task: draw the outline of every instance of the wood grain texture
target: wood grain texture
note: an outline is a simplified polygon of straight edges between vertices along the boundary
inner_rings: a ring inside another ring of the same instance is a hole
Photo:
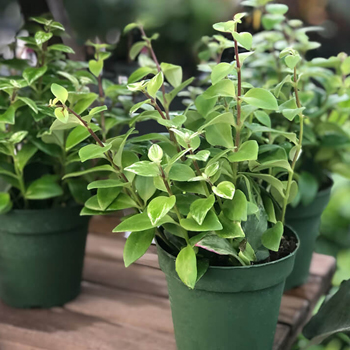
[[[125,269],[122,258],[125,239],[121,234],[110,234],[111,230],[119,223],[119,217],[94,217],[90,224],[90,232],[87,243],[82,292],[78,298],[61,308],[54,308],[47,310],[23,310],[13,309],[0,302],[0,350],[166,350],[176,350],[165,276],[159,268],[155,247],[151,247],[139,262]],[[287,293],[283,297],[273,350],[289,350],[302,326],[306,321],[319,298],[329,287],[336,266],[333,258],[315,254],[313,258],[310,277],[308,283]]]

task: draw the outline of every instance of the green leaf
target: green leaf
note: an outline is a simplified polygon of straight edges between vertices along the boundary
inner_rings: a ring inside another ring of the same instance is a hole
[[[109,207],[114,201],[118,196],[122,190],[122,188],[120,187],[113,187],[111,188],[99,188],[97,191],[97,198],[100,208],[104,211],[108,209]]]
[[[166,63],[162,62],[164,63],[161,63],[161,69],[169,83],[175,88],[179,86],[182,82],[182,77],[183,75],[181,66]]]
[[[277,252],[279,249],[281,240],[284,230],[284,228],[282,222],[278,221],[272,228],[270,228],[263,233],[261,240],[262,240],[262,244],[268,249]]]
[[[21,142],[27,137],[28,133],[28,131],[18,131],[11,135],[10,139],[9,140],[10,143],[17,144]]]
[[[148,75],[151,74],[157,74],[157,70],[155,68],[149,67],[141,67],[139,68],[131,74],[128,80],[128,84],[131,84],[136,82]]]
[[[232,162],[239,162],[253,160],[257,160],[258,158],[259,147],[257,142],[254,140],[250,140],[245,142],[240,146],[238,151],[228,156],[229,161]]]
[[[198,131],[201,131],[211,125],[220,124],[229,124],[233,126],[235,126],[235,122],[233,114],[230,112],[225,112],[225,113],[215,116],[206,123],[199,128]]]
[[[190,288],[194,289],[197,279],[197,263],[196,254],[193,248],[189,245],[180,251],[176,259],[176,271],[179,277],[184,284]]]
[[[204,171],[205,174],[209,177],[211,177],[215,175],[219,169],[219,162],[214,162],[216,163],[211,163],[207,165]]]
[[[213,85],[206,90],[203,94],[202,96],[206,99],[210,99],[216,97],[235,97],[235,86],[234,84],[231,80],[225,79],[220,81],[217,84]]]
[[[63,180],[68,178],[77,177],[85,175],[92,173],[99,172],[114,172],[113,168],[109,165],[105,164],[105,165],[98,166],[80,171],[66,174],[63,178]]]
[[[103,69],[103,60],[90,60],[89,63],[89,69],[92,74],[97,77],[100,75]]]
[[[51,175],[45,175],[31,183],[27,189],[25,196],[27,199],[34,200],[41,200],[56,197],[63,195],[63,191],[61,187],[57,182],[57,176]]]
[[[268,221],[273,223],[275,224],[277,223],[275,209],[272,199],[268,196],[266,195],[262,197],[265,210],[266,213],[268,217]]]
[[[154,163],[147,161],[139,161],[125,168],[126,171],[129,171],[138,175],[147,177],[151,177],[158,176],[160,173],[158,166]]]
[[[271,128],[271,119],[269,115],[265,112],[260,110],[254,112],[254,116],[257,118],[260,123],[267,127]]]
[[[217,84],[220,81],[226,77],[233,71],[235,67],[231,64],[225,62],[221,62],[223,63],[220,63],[215,66],[214,67],[211,74],[211,81],[213,85]]]
[[[324,340],[332,335],[339,333],[350,334],[350,321],[349,317],[350,299],[350,280],[343,281],[338,291],[331,297],[327,299],[322,305],[317,314],[313,316],[303,330],[303,334],[307,339],[311,339],[311,342],[307,345],[314,345],[319,344]],[[327,347],[331,350],[331,346],[328,345]]]
[[[35,39],[36,44],[40,46],[41,45],[49,40],[53,35],[53,34],[49,32],[49,33],[41,31],[37,31],[39,32],[36,32],[34,37]]]
[[[226,217],[232,221],[247,221],[247,200],[245,194],[240,190],[236,190],[233,198],[232,201],[225,201],[223,211]]]
[[[293,121],[296,116],[301,114],[305,108],[303,107],[298,109],[295,98],[292,99],[285,102],[281,105],[279,106],[279,110],[288,120]]]
[[[350,74],[350,57],[346,57],[344,61],[342,62],[341,67],[342,74],[345,75],[345,76]]]
[[[25,97],[18,96],[17,99],[22,101],[23,102],[33,110],[36,115],[38,113],[38,109],[36,104],[32,99]]]
[[[124,27],[123,33],[125,34],[129,32],[134,29],[139,27],[139,24],[135,23],[130,23]]]
[[[61,123],[66,124],[68,123],[69,119],[69,113],[67,109],[63,107],[59,107],[54,110],[54,113],[56,117]],[[53,128],[50,130],[54,130]]]
[[[9,124],[13,125],[15,122],[15,114],[16,108],[13,106],[11,106],[7,108],[7,109],[4,113],[0,115],[0,125],[1,123],[5,124]]]
[[[191,205],[190,208],[190,213],[193,219],[200,225],[202,225],[205,218],[210,209],[212,208],[215,202],[215,198],[214,195],[210,195],[208,198],[200,199],[195,200]]]
[[[147,91],[149,95],[153,98],[157,97],[156,96],[157,91],[161,88],[162,85],[164,80],[163,74],[164,73],[160,72],[150,80],[147,84]]]
[[[122,141],[119,145],[118,151],[117,152],[113,159],[116,165],[123,168],[124,167],[129,165],[131,164],[123,164],[123,154],[125,154],[124,149],[126,142],[129,136],[133,133],[135,129],[131,127],[125,135],[123,135]]]
[[[145,41],[139,41],[141,42],[136,42],[131,48],[129,54],[131,59],[134,60],[144,47],[148,45],[147,44]]]
[[[224,22],[215,23],[213,26],[214,29],[221,32],[229,33],[233,33],[236,29],[236,22],[231,20],[230,21]]]
[[[201,248],[215,253],[219,255],[230,255],[236,258],[240,261],[237,252],[226,239],[219,237],[216,235],[207,235],[194,246],[196,246]]]
[[[0,192],[0,213],[1,215],[6,213],[10,211],[12,208],[12,204],[11,199],[9,194],[4,192]]]
[[[193,169],[188,166],[184,164],[179,163],[175,163],[171,168],[169,172],[169,178],[170,180],[179,181],[187,181],[195,176]]]
[[[216,124],[210,126],[206,128],[206,131],[205,136],[207,141],[213,146],[221,146],[227,148],[233,149],[234,148],[231,125],[230,126],[226,124]]]
[[[128,184],[120,180],[114,179],[107,179],[105,180],[99,180],[91,182],[87,187],[88,190],[94,189],[105,188],[124,187]]]
[[[32,85],[35,81],[45,74],[47,70],[47,66],[37,68],[31,67],[26,68],[23,73],[23,78],[27,81],[28,85]]]
[[[115,228],[114,228],[113,232],[121,232],[132,231],[130,232],[147,230],[153,228],[157,226],[160,226],[165,223],[174,223],[174,221],[167,215],[162,218],[157,225],[153,225],[150,220],[146,212],[143,213],[134,215],[133,216],[126,219]]]
[[[129,266],[140,258],[146,253],[152,242],[155,236],[155,231],[153,228],[148,230],[136,232],[132,232],[126,241],[124,249],[123,256],[125,267]]]
[[[158,145],[157,144],[153,144],[149,149],[148,153],[148,157],[152,162],[156,162],[156,163],[161,161],[163,157],[163,152],[162,148]]]
[[[136,176],[135,181],[135,188],[138,194],[142,199],[145,203],[153,196],[156,190],[156,188],[154,185],[154,179],[150,177]]]
[[[79,150],[79,156],[81,160],[81,162],[85,162],[86,160],[100,158],[105,158],[105,153],[109,151],[112,146],[112,144],[105,145],[104,147],[95,144],[91,144],[84,147]]]
[[[288,7],[287,5],[281,4],[269,4],[265,6],[268,13],[274,14],[283,15],[287,13],[289,8]]]
[[[253,88],[248,91],[242,98],[242,100],[251,105],[259,108],[271,110],[278,110],[278,104],[276,99],[273,94],[269,91],[261,88]]]
[[[192,218],[181,219],[180,222],[181,226],[188,231],[202,232],[207,231],[215,231],[220,230],[222,229],[222,225],[218,219],[215,213],[211,211],[209,211],[206,216],[202,224],[203,225],[200,225]]]
[[[105,105],[101,106],[100,106],[92,108],[89,112],[89,116],[93,116],[94,115],[99,114],[104,111],[108,110],[107,106]]]
[[[202,150],[195,154],[191,155],[187,155],[187,158],[192,159],[193,159],[205,162],[207,161],[210,155],[210,151],[206,150]]]
[[[251,34],[247,32],[245,32],[239,33],[234,31],[232,34],[235,40],[243,47],[248,50],[250,50],[252,46],[253,38]]]
[[[223,198],[232,200],[234,196],[235,192],[235,187],[233,183],[229,181],[223,181],[216,186],[218,187],[214,186],[212,188],[213,192],[218,196]]]
[[[61,101],[62,105],[63,103],[64,105],[68,98],[68,91],[63,87],[55,83],[54,82],[51,86],[51,90],[53,94],[57,99]]]
[[[80,125],[76,127],[69,133],[69,134],[66,141],[66,151],[68,151],[83,141],[87,138],[90,137],[90,133],[85,126]],[[95,133],[100,128],[95,124],[91,124],[90,127]]]
[[[286,57],[285,58],[285,62],[286,64],[290,69],[294,69],[301,60],[301,59],[300,55],[290,55]]]
[[[36,22],[37,23],[45,25],[49,25],[51,21],[52,20],[47,19],[43,17],[37,16],[33,17],[30,17],[29,20],[32,21]]]
[[[147,208],[147,213],[149,218],[150,218],[152,225],[157,225],[160,220],[174,207],[176,201],[176,197],[172,196],[168,197],[161,196],[153,199],[149,204]]]
[[[24,144],[16,156],[18,168],[19,168],[22,172],[27,163],[34,155],[38,150],[38,148],[32,144],[28,143],[27,143],[25,144]]]
[[[48,47],[49,52],[50,51],[58,51],[73,54],[75,54],[74,50],[70,47],[62,44],[55,44]]]
[[[285,169],[289,172],[291,171],[291,167],[288,161],[286,160],[273,160],[262,163],[253,168],[252,169],[253,172],[260,172],[263,170],[273,168],[281,168]]]
[[[307,206],[311,204],[315,199],[319,189],[318,180],[313,175],[308,172],[304,171],[302,171],[299,176],[298,184],[299,186],[299,190],[301,194],[301,200],[304,206]]]
[[[73,109],[77,114],[81,114],[89,107],[90,107],[93,102],[97,99],[98,95],[94,93],[88,93],[83,95],[84,97],[80,99],[79,100],[74,106]]]
[[[245,233],[244,233],[240,222],[236,222],[232,221],[225,217],[225,216],[222,212],[219,216],[220,223],[221,221],[223,228],[223,229],[219,231],[216,231],[216,233],[219,237],[228,239],[237,238],[243,238],[245,237]]]

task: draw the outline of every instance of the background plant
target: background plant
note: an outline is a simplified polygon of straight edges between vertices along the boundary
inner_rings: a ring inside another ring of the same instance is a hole
[[[76,111],[80,113],[97,100],[101,103],[108,97],[109,107],[97,108],[90,112],[90,118],[97,118],[103,120],[101,129],[94,124],[93,129],[104,137],[126,121],[124,107],[120,104],[121,94],[130,95],[126,89],[101,78],[104,60],[108,58],[109,52],[104,52],[106,45],[95,45],[97,60],[89,63],[91,73],[86,70],[88,64],[67,60],[65,54],[74,52],[68,46],[61,44],[49,44],[50,39],[55,36],[61,36],[65,29],[60,23],[41,17],[31,19],[39,26],[32,36],[17,38],[26,43],[26,50],[34,51],[34,65],[30,66],[27,60],[14,59],[1,62],[11,75],[0,78],[0,106],[2,110],[0,117],[0,177],[6,182],[5,189],[0,195],[0,213],[4,213],[13,208],[45,208],[49,206],[66,205],[74,200],[83,204],[89,196],[86,186],[92,175],[60,180],[67,172],[84,170],[77,155],[77,146],[87,138],[89,133],[74,120],[70,125],[74,128],[68,132],[65,128],[52,122],[56,118],[67,121],[71,120],[70,116],[63,111],[47,108],[47,101],[51,96],[50,87],[52,83],[58,83],[71,90],[69,98]],[[99,88],[99,94],[90,91],[90,86],[96,84]],[[127,97],[123,100],[127,105]],[[119,102],[119,108],[115,107]]]

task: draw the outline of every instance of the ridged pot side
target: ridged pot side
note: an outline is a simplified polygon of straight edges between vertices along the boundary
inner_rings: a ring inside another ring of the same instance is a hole
[[[176,341],[178,350],[272,350],[275,331],[277,323],[280,305],[286,278],[293,269],[295,252],[280,260],[259,265],[245,266],[209,267],[208,271],[197,284],[194,290],[187,288],[179,279],[175,270],[175,258],[164,250],[160,242],[157,242],[158,255],[161,268],[166,275],[172,312]]]
[[[46,210],[15,210],[1,216],[0,239],[0,298],[8,305],[21,308],[41,307],[45,308],[62,305],[79,295],[89,218],[79,216],[81,208],[76,206]]]

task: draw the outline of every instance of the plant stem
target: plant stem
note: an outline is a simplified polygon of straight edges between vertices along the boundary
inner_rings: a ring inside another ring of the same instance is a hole
[[[96,142],[100,147],[104,147],[104,144],[96,134],[89,126],[87,122],[81,118],[81,116],[68,107],[66,107],[69,112],[70,113],[74,115],[83,125],[89,132]],[[125,175],[122,172],[120,168],[117,164],[115,164],[111,153],[110,151],[104,153],[112,166],[117,172],[120,177],[125,181],[123,182],[129,183],[129,181]],[[142,202],[137,194],[132,187],[125,189],[128,193],[129,196],[134,199],[137,204],[142,208],[144,207],[143,203]]]
[[[291,167],[291,171],[289,171],[288,180],[282,211],[282,222],[284,225],[285,221],[285,217],[288,204],[288,199],[289,199],[292,182],[293,180],[296,163],[300,155],[302,148],[303,139],[304,131],[304,116],[301,112],[299,115],[300,119],[300,126],[299,141],[292,163]],[[296,101],[298,108],[302,108],[302,107],[299,96],[298,87],[297,70],[295,66],[294,71],[294,88]]]
[[[99,102],[100,106],[104,105],[105,96],[104,93],[102,83],[102,75],[101,73],[98,77],[99,96]],[[100,114],[101,124],[102,134],[103,140],[105,143],[106,139],[106,134],[105,119],[104,112],[103,110]]]
[[[24,209],[27,209],[28,207],[28,201],[26,197],[26,190],[24,181],[23,176],[23,172],[19,169],[18,164],[17,158],[15,154],[15,152],[12,148],[11,153],[11,155],[13,159],[14,167],[17,177],[19,185],[19,188],[24,201]]]

